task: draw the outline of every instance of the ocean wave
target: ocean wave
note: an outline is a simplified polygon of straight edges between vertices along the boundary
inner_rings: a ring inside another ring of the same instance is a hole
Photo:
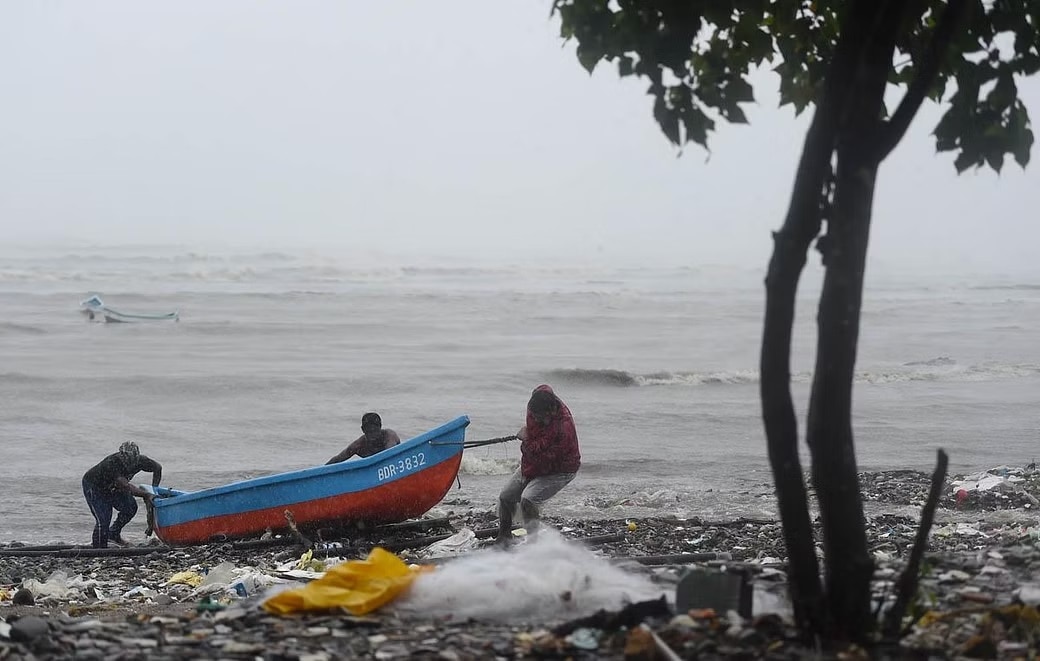
[[[874,385],[920,381],[984,381],[1014,378],[1022,378],[1040,374],[1040,364],[1013,364],[991,363],[963,366],[948,356],[940,356],[929,360],[908,362],[899,367],[888,369],[875,368],[857,371],[854,382]],[[545,374],[548,380],[588,386],[625,387],[646,387],[736,385],[755,384],[759,382],[759,373],[754,370],[736,370],[712,372],[663,372],[640,374],[614,369],[565,368],[551,370]],[[792,381],[796,383],[807,383],[812,381],[812,372],[792,373]]]
[[[461,464],[459,472],[465,475],[508,475],[513,473],[519,465],[519,461],[515,458],[511,459],[469,456],[464,455]]]
[[[34,376],[18,372],[5,372],[0,374],[0,383],[12,383],[16,384],[21,383],[37,383],[46,382],[50,380],[45,377]]]
[[[564,368],[551,370],[547,373],[548,377],[555,380],[586,385],[616,386],[623,387],[656,386],[689,386],[754,383],[758,381],[757,372],[750,370],[742,370],[711,372],[657,372],[645,374],[634,374],[623,370],[607,369]]]
[[[1040,365],[1032,364],[1008,364],[990,363],[968,366],[959,366],[954,363],[944,364],[935,364],[921,363],[911,370],[875,371],[858,372],[855,381],[877,385],[918,381],[957,381],[980,382],[1005,379],[1024,378],[1040,374]]]
[[[969,289],[985,291],[1040,291],[1040,284],[1034,283],[1013,283],[1015,284],[997,285],[986,285],[968,286]]]
[[[39,327],[11,322],[0,322],[0,334],[25,334],[38,335],[46,333],[44,329]]]
[[[903,364],[906,366],[927,366],[931,367],[938,366],[951,366],[956,364],[956,361],[948,356],[940,356],[928,360],[918,361],[912,361]]]
[[[662,489],[654,491],[640,491],[622,496],[601,496],[587,497],[583,503],[587,506],[602,510],[608,510],[622,508],[638,507],[652,509],[666,509],[675,507],[682,500],[682,496],[677,491],[670,489]]]

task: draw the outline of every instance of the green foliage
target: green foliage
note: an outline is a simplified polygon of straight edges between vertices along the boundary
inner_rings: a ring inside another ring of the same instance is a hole
[[[747,123],[741,104],[755,101],[748,74],[758,66],[769,65],[780,77],[780,106],[791,105],[798,114],[819,99],[827,69],[840,35],[841,20],[853,0],[554,0],[554,11],[561,18],[561,36],[576,41],[579,61],[591,73],[601,61],[616,62],[620,76],[636,76],[648,79],[654,117],[669,140],[679,146],[689,141],[705,146],[718,118],[731,123]],[[957,171],[987,164],[999,172],[1007,154],[1023,167],[1027,164],[1034,137],[1026,108],[1019,99],[1016,80],[1040,71],[1040,0],[971,0],[968,19],[957,31],[928,96],[949,106],[934,133],[938,151],[955,151]],[[888,83],[905,90],[918,76],[946,5],[942,0],[907,0],[906,17],[896,38],[897,54]]]

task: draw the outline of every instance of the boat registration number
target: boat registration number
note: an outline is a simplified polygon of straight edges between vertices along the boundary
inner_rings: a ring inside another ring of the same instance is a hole
[[[427,464],[424,452],[419,452],[403,458],[393,463],[382,466],[377,471],[378,480],[381,481],[406,473],[413,471]]]

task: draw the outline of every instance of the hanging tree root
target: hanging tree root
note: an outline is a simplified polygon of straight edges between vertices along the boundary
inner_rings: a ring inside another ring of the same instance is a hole
[[[897,641],[901,634],[902,620],[917,588],[921,561],[928,542],[928,538],[934,519],[935,510],[940,498],[948,467],[948,455],[940,448],[937,453],[937,465],[932,477],[930,492],[922,511],[921,520],[908,562],[898,582],[896,601],[886,614],[882,631],[883,639]]]

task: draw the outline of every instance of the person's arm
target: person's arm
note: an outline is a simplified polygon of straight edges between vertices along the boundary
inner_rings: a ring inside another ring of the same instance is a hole
[[[141,470],[152,474],[152,487],[158,487],[161,481],[162,473],[162,466],[156,461],[143,455],[140,459]]]
[[[117,476],[115,483],[117,488],[130,493],[135,496],[141,497],[147,499],[153,498],[153,494],[131,483],[124,476]]]
[[[527,428],[524,424],[517,433],[517,438],[522,441],[527,441]]]
[[[390,429],[385,430],[385,448],[389,448],[396,445],[400,444],[401,440],[398,434],[394,430]]]
[[[357,439],[349,445],[342,451],[326,462],[326,465],[329,465],[342,462],[352,457],[356,454],[360,444],[363,440],[364,436]]]

